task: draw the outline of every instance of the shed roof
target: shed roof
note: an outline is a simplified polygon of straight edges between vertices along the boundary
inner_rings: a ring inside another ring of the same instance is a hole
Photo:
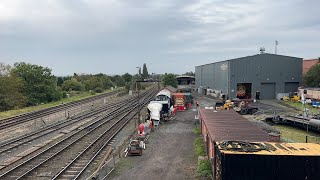
[[[162,90],[158,92],[156,96],[160,96],[161,95],[166,96],[171,99],[172,92],[171,94],[170,90],[166,89],[162,89]]]
[[[268,133],[249,121],[236,112],[232,110],[227,110],[215,112],[209,109],[200,109],[200,117],[203,121],[203,122],[207,129],[210,137],[214,141],[240,141],[257,142],[261,142],[268,141],[269,137]]]
[[[181,76],[177,76],[176,79],[184,78],[195,79],[195,77],[193,76],[183,75],[179,75]]]
[[[241,57],[229,59],[228,60],[216,61],[212,63],[209,63],[201,65],[195,66],[198,67],[205,66],[207,65],[219,63],[223,63],[225,62],[232,61],[244,58],[259,56],[272,56],[285,57],[289,57],[295,59],[301,59],[302,61],[302,58],[290,56],[276,54],[264,53],[262,54],[258,54],[252,55]]]

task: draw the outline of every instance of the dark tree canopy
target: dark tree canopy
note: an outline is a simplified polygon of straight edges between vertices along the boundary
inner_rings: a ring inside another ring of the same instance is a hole
[[[145,62],[143,65],[142,76],[144,79],[148,78],[149,76],[148,70]]]
[[[116,76],[111,76],[110,78],[115,84],[116,85],[119,87],[121,86],[125,86],[125,81],[123,77],[118,75],[114,75]]]
[[[169,86],[169,85],[174,87],[176,88],[178,84],[177,80],[176,79],[176,75],[169,73],[171,74],[167,74],[163,75],[162,80],[162,84],[165,86]]]
[[[9,110],[11,109],[24,107],[27,101],[27,98],[23,95],[23,91],[22,91],[24,86],[23,82],[20,78],[12,76],[7,76],[9,77],[0,77],[0,111]]]
[[[44,67],[27,63],[22,62],[20,63],[15,63],[14,67],[12,70],[12,75],[21,78],[25,85],[24,92],[28,99],[28,104],[31,105],[36,105],[41,103],[45,103],[58,100],[61,99],[62,95],[57,89],[56,82],[56,77],[51,74],[51,69]]]
[[[0,63],[0,111],[9,110],[16,108],[20,108],[25,106],[27,98],[23,95],[24,84],[21,78],[13,76],[10,74],[11,70],[12,70],[10,65],[7,65],[3,63]]]
[[[314,87],[320,87],[320,63],[319,63],[315,65],[310,68],[308,72],[304,75],[304,84],[305,86]]]
[[[195,72],[194,74],[193,71],[189,71],[191,72],[187,72],[182,75],[192,76],[195,76]]]
[[[129,82],[132,81],[132,75],[128,74],[130,73],[126,73],[122,76],[125,82]]]
[[[62,85],[62,89],[66,91],[82,91],[84,88],[83,84],[79,82],[76,78],[72,78],[68,80],[65,80]]]
[[[63,86],[61,85],[65,82],[64,81],[63,77],[58,77],[57,80],[57,86]]]

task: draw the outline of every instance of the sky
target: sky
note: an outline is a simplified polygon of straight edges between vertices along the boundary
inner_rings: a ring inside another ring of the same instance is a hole
[[[260,47],[264,47],[267,53],[275,53],[275,40],[279,40],[278,54],[299,57],[307,59],[320,57],[320,22],[319,13],[320,1],[316,0],[213,0],[81,0],[0,0],[0,61],[11,65],[15,62],[26,62],[51,68],[54,74],[60,76],[76,73],[101,73],[110,74],[137,73],[136,67],[146,63],[150,73],[175,73],[179,74],[194,70],[195,66],[203,64],[251,55],[258,54]]]

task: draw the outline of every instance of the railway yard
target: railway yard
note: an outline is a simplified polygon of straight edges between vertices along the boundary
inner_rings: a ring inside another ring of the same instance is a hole
[[[52,122],[39,128],[20,136],[14,137],[2,142],[0,146],[1,159],[0,160],[0,179],[83,179],[90,176],[90,172],[93,172],[96,165],[104,154],[109,150],[110,146],[115,140],[115,136],[137,113],[139,109],[149,102],[151,98],[155,95],[156,89],[152,88],[141,93],[140,105],[137,101],[137,95],[130,97],[122,97],[106,101],[101,105],[67,118],[63,120]],[[116,94],[114,92],[91,99],[68,104],[62,107],[60,106],[53,108],[16,117],[1,121],[2,132],[8,128],[13,129],[35,120],[60,111],[65,111],[65,106],[70,108],[90,102],[109,96]]]
[[[2,120],[0,126],[1,137],[2,141],[0,145],[0,179],[92,179],[217,179],[280,179],[299,179],[305,176],[309,179],[319,179],[319,162],[320,147],[319,142],[299,143],[282,137],[283,131],[275,121],[269,121],[277,113],[289,114],[295,109],[273,100],[258,101],[251,105],[259,111],[245,115],[228,107],[222,109],[217,106],[220,100],[194,92],[183,92],[171,87],[160,88],[153,85],[145,90],[131,95],[117,96],[122,91],[114,91],[78,101]],[[211,174],[203,177],[199,171],[199,163],[205,160],[209,161]],[[205,156],[197,156],[195,141],[199,138],[203,140]],[[295,169],[296,173],[288,174],[286,166]],[[200,129],[200,136],[194,133],[196,127]],[[246,163],[241,167],[234,166],[240,163]],[[282,116],[277,116],[278,120],[284,121]],[[260,170],[266,168],[274,173]],[[258,171],[251,171],[258,165]],[[293,166],[291,162],[300,162]]]

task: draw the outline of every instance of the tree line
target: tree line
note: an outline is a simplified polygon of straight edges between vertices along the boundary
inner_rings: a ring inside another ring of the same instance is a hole
[[[318,58],[319,60],[319,62],[310,68],[308,72],[303,76],[303,84],[308,87],[320,87],[320,58]]]
[[[114,75],[112,76],[101,73],[97,74],[77,74],[75,73],[71,76],[61,77],[57,77],[52,74],[52,69],[33,64],[23,62],[19,62],[11,66],[4,63],[0,63],[0,111],[22,108],[28,106],[34,106],[39,104],[57,101],[67,96],[67,94],[74,93],[76,94],[82,92],[90,91],[93,93],[100,93],[112,87],[125,87],[129,90],[132,85],[132,81],[137,75],[132,75],[128,73],[121,75]],[[149,77],[146,65],[145,63],[143,66],[143,72],[140,76],[144,78]]]

